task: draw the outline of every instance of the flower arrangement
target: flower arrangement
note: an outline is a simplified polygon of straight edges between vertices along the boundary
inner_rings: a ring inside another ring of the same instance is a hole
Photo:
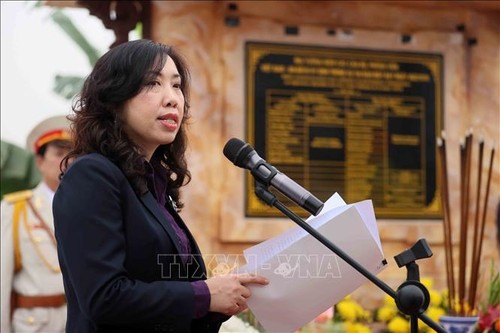
[[[384,323],[387,325],[379,332],[396,333],[406,333],[410,331],[410,317],[399,312],[393,298],[386,296],[384,300],[384,304],[379,308],[375,310],[374,317],[374,321]],[[430,296],[430,303],[426,313],[433,321],[437,322],[441,316],[446,313],[448,306],[446,301],[447,291],[439,292],[433,288],[433,280],[426,278],[421,280],[421,283],[428,289]],[[419,332],[425,333],[434,331],[423,322],[419,322]]]
[[[479,319],[475,327],[475,333],[500,333],[500,271],[495,271],[494,265],[492,262],[491,271],[491,277],[489,283],[485,301],[481,304],[480,304],[478,313]]]
[[[310,323],[295,333],[406,333],[410,331],[410,320],[409,316],[402,314],[397,308],[395,301],[389,296],[385,297],[381,306],[372,311],[364,309],[350,294],[335,305],[328,309],[317,317]],[[430,296],[430,304],[426,313],[432,320],[437,322],[440,316],[444,315],[447,311],[448,306],[447,302],[447,291],[439,292],[433,288],[433,281],[430,279],[422,279],[421,283],[428,289]],[[265,332],[264,328],[260,325],[249,309],[238,316],[248,325],[244,332],[256,332],[249,330],[254,329],[258,332]],[[429,333],[434,331],[422,322],[419,322],[419,333]],[[495,331],[475,332],[476,333],[500,333]]]
[[[370,311],[364,309],[349,295],[334,306],[335,310],[335,315],[333,319],[334,322],[341,323],[344,329],[344,330],[340,332],[352,333],[367,333],[372,332],[368,325],[371,321],[372,315]]]
[[[364,309],[349,295],[338,303],[321,314],[313,321],[297,332],[298,333],[370,333],[372,331],[368,325],[371,320],[371,312]]]
[[[330,321],[324,321],[325,313],[321,314],[315,321],[298,332],[301,333],[387,333],[406,333],[410,332],[410,317],[404,314],[399,311],[393,298],[389,296],[385,297],[381,306],[372,311],[366,310],[349,295],[338,303],[332,308],[334,313]],[[430,296],[430,303],[426,313],[433,321],[437,322],[441,316],[445,314],[448,308],[447,301],[447,291],[439,292],[433,288],[433,281],[430,279],[422,279],[422,284],[428,289]],[[433,332],[433,330],[422,322],[419,322],[419,332],[424,333]]]

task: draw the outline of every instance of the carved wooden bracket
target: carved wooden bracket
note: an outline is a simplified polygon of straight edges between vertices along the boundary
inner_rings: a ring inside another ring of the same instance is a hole
[[[119,1],[115,0],[105,0],[101,1],[89,0],[77,0],[78,5],[88,9],[91,15],[98,17],[103,23],[106,28],[113,30],[116,38],[110,48],[114,47],[129,40],[128,36],[129,32],[133,30],[138,22],[142,22],[143,26],[143,38],[150,38],[150,21],[151,13],[150,8],[151,4],[150,0],[134,1],[124,0]]]

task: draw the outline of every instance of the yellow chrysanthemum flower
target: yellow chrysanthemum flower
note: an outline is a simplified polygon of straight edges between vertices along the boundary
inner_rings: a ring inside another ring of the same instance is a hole
[[[442,305],[442,295],[438,292],[434,290],[429,290],[430,298],[430,305],[433,306],[439,306],[441,303]]]
[[[433,288],[433,280],[429,278],[421,278],[420,282],[428,289],[429,289],[429,290]]]
[[[355,324],[351,322],[346,322],[345,321],[344,326],[345,333],[354,333],[354,328]]]
[[[410,325],[409,321],[408,321],[403,318],[399,316],[397,316],[394,318],[388,323],[387,328],[389,332],[394,333],[408,333],[410,330]]]
[[[439,307],[431,306],[427,309],[426,313],[432,320],[437,322],[441,316],[445,315],[446,313],[444,309]]]
[[[348,301],[342,301],[337,304],[336,309],[338,313],[344,320],[353,322],[357,319],[356,312],[356,308],[354,304],[352,302]]]
[[[361,307],[358,303],[352,302],[353,307],[354,307],[356,312],[356,316],[358,319],[362,319],[366,317],[365,316],[366,310]]]
[[[346,333],[371,333],[371,330],[366,326],[360,323],[351,323],[347,325],[346,326]]]
[[[366,320],[368,320],[372,317],[372,313],[368,310],[364,310],[362,315],[361,319]]]
[[[385,295],[384,298],[384,304],[389,305],[395,305],[395,299],[388,295]]]
[[[387,322],[389,321],[396,316],[397,312],[397,308],[394,306],[385,305],[378,309],[376,316],[376,320],[379,321],[383,322]]]

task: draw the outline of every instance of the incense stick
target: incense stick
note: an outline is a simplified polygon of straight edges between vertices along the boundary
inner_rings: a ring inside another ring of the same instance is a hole
[[[464,180],[466,172],[466,152],[465,141],[460,143],[460,174],[461,178],[460,189],[460,202],[461,200],[460,209],[460,225],[459,258],[459,265],[458,288],[459,314],[464,315],[465,284],[466,249],[466,218],[464,213],[465,199],[465,182]]]
[[[439,169],[441,177],[441,183],[443,184],[441,187],[441,200],[443,208],[443,227],[444,241],[445,253],[446,275],[446,283],[448,287],[448,304],[452,304],[451,278],[451,271],[453,268],[451,260],[450,261],[449,240],[450,238],[448,230],[449,220],[449,213],[448,206],[446,204],[448,197],[447,185],[446,174],[446,156],[444,144],[444,139],[438,137],[437,142],[439,157],[440,167]]]
[[[469,212],[470,184],[471,162],[472,148],[473,136],[472,129],[469,129],[466,135],[465,142],[465,163],[464,192],[463,210],[464,218],[464,236],[463,253],[464,257],[463,262],[464,262],[463,273],[464,282],[463,293],[463,302],[465,303],[467,298],[466,295],[466,286],[467,262],[467,258],[469,219]],[[464,308],[462,312],[465,315],[467,315],[468,308]]]
[[[482,217],[480,229],[480,232],[477,258],[479,263],[481,255],[485,224],[487,212],[487,206],[489,195],[493,165],[495,150],[495,148],[492,148],[490,156],[489,168],[488,172],[488,176],[486,184],[486,189],[485,196],[483,204]],[[477,288],[477,284],[479,277],[479,265],[478,263],[476,274],[475,288]]]
[[[444,241],[447,279],[448,293],[448,303],[453,311],[454,297],[455,299],[454,275],[453,254],[453,250],[451,238],[451,222],[449,200],[449,192],[448,188],[446,150],[446,144],[444,132],[442,134],[442,138],[438,138],[437,142],[439,155],[439,160],[441,163],[441,176],[442,182],[441,197],[443,208],[443,221]]]
[[[483,157],[484,145],[484,141],[481,137],[479,144],[478,158],[477,177],[476,191],[475,214],[475,218],[473,232],[474,232],[472,252],[471,267],[470,277],[469,294],[469,303],[472,310],[475,306],[476,297],[477,281],[477,274],[479,269],[479,265],[480,257],[478,256],[480,243],[479,242],[479,229],[480,203],[481,193],[482,171]]]

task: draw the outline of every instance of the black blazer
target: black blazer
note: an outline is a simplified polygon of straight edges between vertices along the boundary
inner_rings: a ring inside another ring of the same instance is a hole
[[[68,306],[67,324],[66,331],[71,333],[110,332],[217,332],[221,324],[227,317],[212,312],[200,319],[194,319],[194,295],[190,281],[206,279],[206,269],[198,247],[190,232],[174,209],[167,204],[167,208],[185,231],[190,241],[194,260],[190,265],[184,265],[178,256],[180,249],[175,231],[165,218],[152,194],[148,192],[142,196],[137,196],[122,172],[116,165],[102,155],[93,153],[76,159],[64,175],[53,200],[53,210],[59,260],[63,276]]]

